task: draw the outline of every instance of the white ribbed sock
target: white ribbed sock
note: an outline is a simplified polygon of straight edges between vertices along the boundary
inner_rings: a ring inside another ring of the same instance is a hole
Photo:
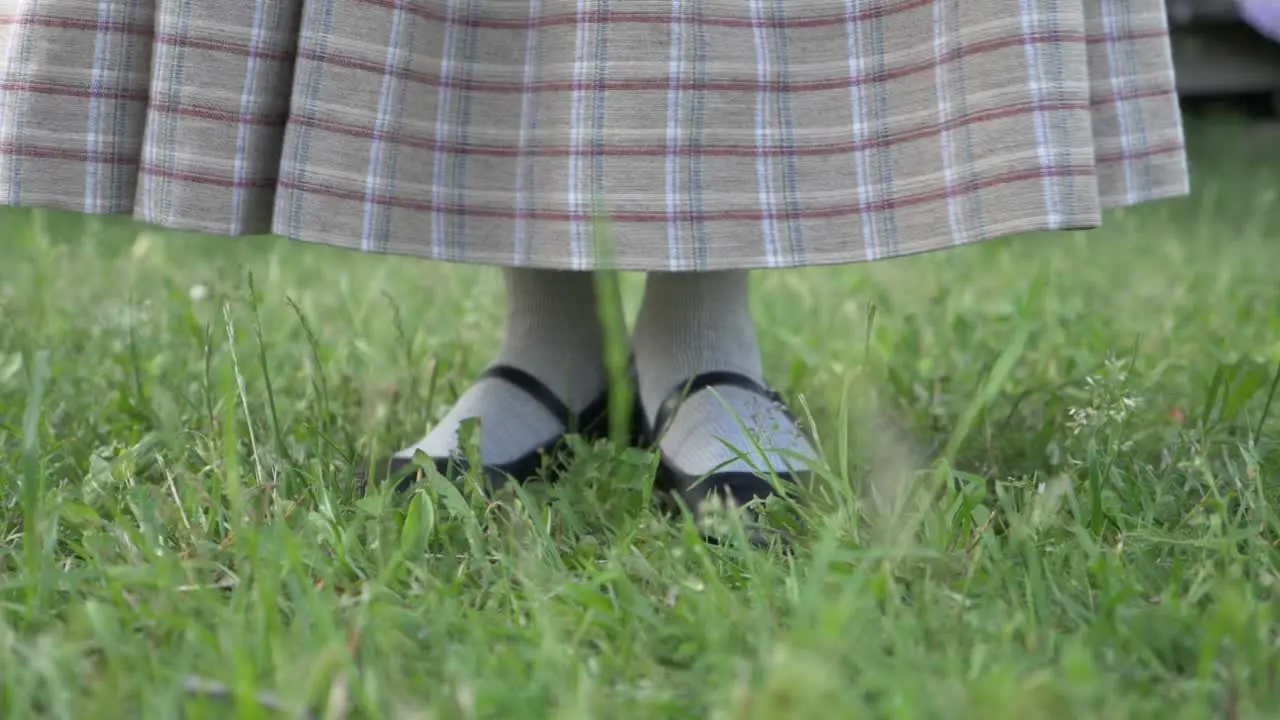
[[[508,307],[504,340],[494,364],[505,364],[524,370],[542,382],[572,411],[581,412],[602,393],[606,385],[602,332],[598,319],[594,285],[591,273],[521,269],[504,270]],[[564,432],[564,418],[553,417],[539,402],[503,380],[485,377],[466,390],[442,420],[420,441],[398,453],[396,457],[412,457],[419,449],[430,457],[447,457],[458,448],[458,428],[465,419],[480,419],[480,457],[485,464],[502,464],[515,459]]]
[[[748,272],[742,271],[698,273],[648,273],[643,302],[633,337],[641,399],[652,423],[658,408],[669,393],[695,375],[711,371],[738,372],[765,386],[759,346],[749,305]],[[753,467],[724,445],[730,444],[762,470],[804,470],[804,465],[775,451],[782,450],[813,458],[812,447],[778,405],[745,389],[715,386],[688,396],[675,414],[659,445],[666,460],[684,473],[696,476],[711,472],[734,471],[753,472]],[[755,446],[743,431],[743,424],[756,438]],[[756,444],[768,454],[768,464],[755,449]]]

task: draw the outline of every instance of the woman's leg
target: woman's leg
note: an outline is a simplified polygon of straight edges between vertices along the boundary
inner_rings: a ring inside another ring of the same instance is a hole
[[[574,412],[578,414],[602,394],[606,386],[602,333],[598,319],[595,289],[591,273],[507,268],[504,273],[507,296],[507,312],[504,339],[493,365],[509,365],[532,375]],[[432,458],[448,457],[458,449],[458,428],[465,419],[479,418],[481,424],[480,455],[485,465],[506,464],[564,433],[566,418],[555,417],[531,395],[499,378],[482,378],[460,396],[456,404],[424,438],[395,455],[405,459],[420,450]]]
[[[764,386],[762,362],[749,300],[747,271],[698,273],[649,273],[633,339],[641,401],[651,424],[664,400],[698,374],[716,371],[734,372]],[[803,470],[794,460],[772,450],[783,450],[813,458],[812,448],[779,403],[749,390],[725,385],[689,394],[673,413],[660,443],[665,461],[685,475],[698,476],[712,472],[754,472],[750,464],[737,456],[738,452],[750,458],[758,468]],[[754,449],[757,444],[770,455],[768,466]],[[755,437],[755,444],[743,432],[744,425]]]

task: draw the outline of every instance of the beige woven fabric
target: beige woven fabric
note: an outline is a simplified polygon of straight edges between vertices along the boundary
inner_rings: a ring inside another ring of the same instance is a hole
[[[1162,0],[307,0],[0,0],[0,203],[133,215],[149,223],[222,235],[274,233],[312,242],[455,261],[565,269],[697,270],[803,266],[885,258],[1035,230],[1095,227],[1102,209],[1185,194],[1188,182]]]

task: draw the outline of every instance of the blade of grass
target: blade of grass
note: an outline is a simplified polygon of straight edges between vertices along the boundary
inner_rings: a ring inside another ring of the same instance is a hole
[[[627,445],[631,434],[630,427],[635,399],[630,376],[630,356],[629,341],[624,313],[618,272],[614,269],[614,247],[608,218],[601,203],[597,203],[592,225],[593,238],[600,267],[609,268],[595,271],[595,283],[597,291],[598,313],[603,330],[605,346],[605,361],[609,379],[609,401],[608,418],[611,440],[618,448]]]
[[[30,365],[26,405],[22,425],[21,453],[23,470],[21,492],[23,515],[23,544],[25,569],[29,577],[38,579],[27,590],[27,621],[37,617],[42,613],[49,574],[44,567],[48,556],[44,543],[44,504],[46,492],[44,467],[41,458],[40,426],[46,387],[50,374],[49,354],[46,349],[35,352]]]

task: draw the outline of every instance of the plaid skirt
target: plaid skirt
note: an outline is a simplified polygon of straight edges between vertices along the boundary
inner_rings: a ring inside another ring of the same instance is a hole
[[[444,260],[520,267],[673,271],[789,267],[875,260],[1035,230],[1096,228],[1103,209],[1182,195],[1189,189],[1163,0],[81,0],[0,0],[0,203],[131,215],[149,224],[227,236],[273,233],[303,241]]]

